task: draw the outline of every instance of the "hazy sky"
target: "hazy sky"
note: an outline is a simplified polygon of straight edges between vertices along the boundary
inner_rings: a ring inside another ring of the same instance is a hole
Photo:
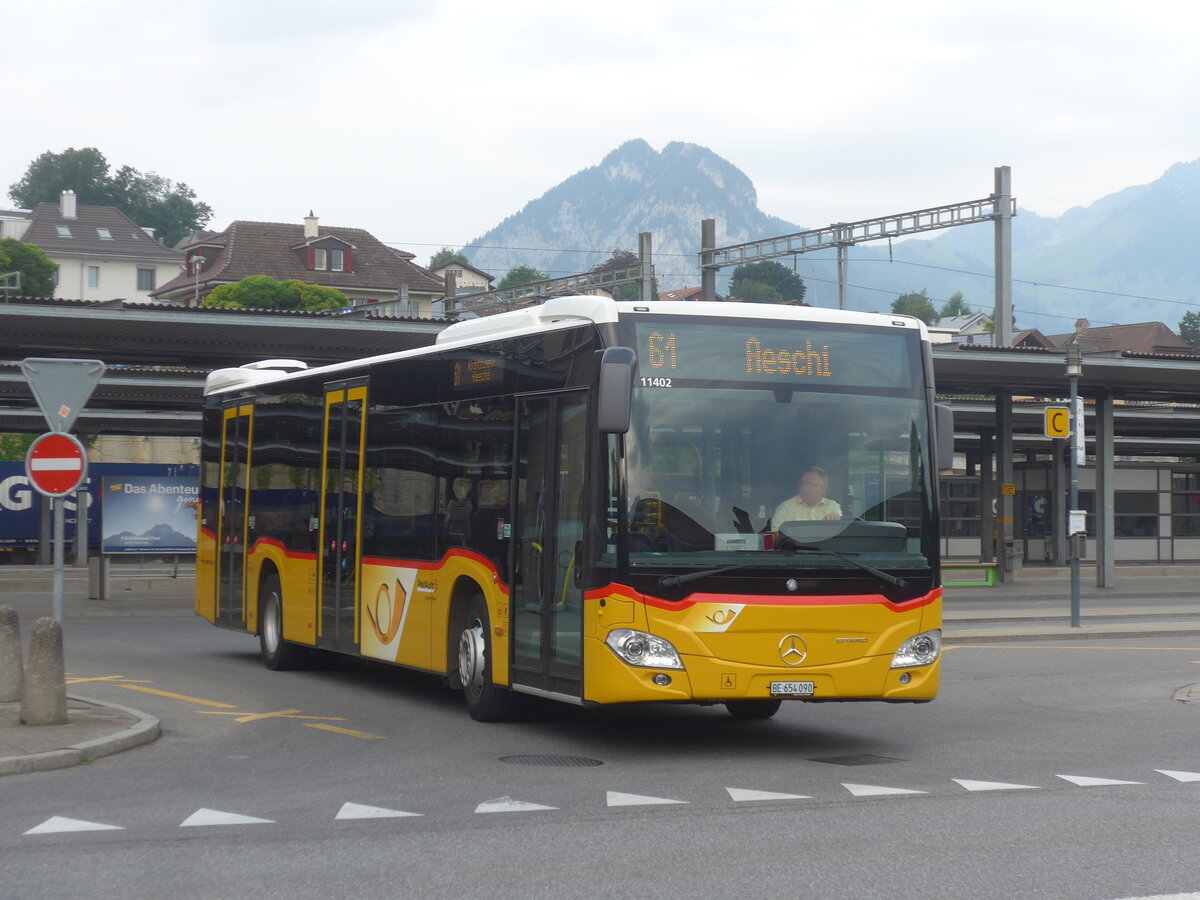
[[[95,145],[115,168],[125,164],[186,183],[215,210],[211,228],[239,219],[298,222],[312,208],[324,224],[362,227],[421,258],[443,245],[460,246],[630,138],[645,138],[656,150],[672,140],[702,144],[743,170],[757,186],[761,210],[810,227],[979,198],[991,192],[994,166],[1010,165],[1018,207],[1053,216],[1124,187],[1152,181],[1173,163],[1200,158],[1200,28],[1185,2],[1002,2],[708,2],[466,2],[355,0],[213,0],[200,4],[107,0],[2,0],[0,11],[6,91],[0,148],[1,193],[44,151]]]

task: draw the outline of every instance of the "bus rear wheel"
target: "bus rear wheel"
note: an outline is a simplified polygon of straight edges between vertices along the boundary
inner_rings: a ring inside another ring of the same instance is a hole
[[[302,648],[283,640],[283,621],[280,579],[277,574],[269,574],[261,583],[259,595],[259,639],[261,656],[267,669],[275,671],[302,668],[307,658],[306,651]]]
[[[729,714],[736,720],[760,720],[772,718],[780,708],[782,703],[781,699],[753,699],[747,700],[726,701],[725,705]]]
[[[501,721],[511,716],[515,705],[513,693],[493,683],[492,656],[494,647],[491,637],[489,619],[485,600],[481,594],[474,594],[467,602],[458,643],[458,673],[468,711],[472,718],[480,722]]]

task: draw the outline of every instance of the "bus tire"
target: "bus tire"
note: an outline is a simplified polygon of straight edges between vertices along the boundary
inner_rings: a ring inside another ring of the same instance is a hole
[[[307,660],[307,654],[304,649],[288,642],[283,639],[282,591],[278,573],[272,573],[264,577],[260,585],[258,630],[261,655],[267,670],[278,671],[302,668]]]
[[[511,717],[515,705],[512,693],[494,683],[492,673],[493,643],[486,603],[482,594],[476,593],[468,598],[465,608],[466,612],[461,622],[457,651],[459,682],[463,690],[467,710],[474,720],[484,722],[501,721]]]
[[[751,699],[749,700],[733,700],[725,702],[726,709],[733,718],[739,720],[762,720],[772,718],[780,708],[782,703],[781,699]]]

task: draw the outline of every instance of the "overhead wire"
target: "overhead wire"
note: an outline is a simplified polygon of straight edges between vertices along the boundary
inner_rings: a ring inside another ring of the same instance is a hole
[[[1136,294],[1019,278],[1012,278],[1013,283],[1032,286],[1035,290],[1042,287],[1117,298],[1166,303],[1200,309],[1200,302]],[[874,263],[885,262],[984,278],[994,279],[994,273],[980,272],[952,267],[892,258],[891,242],[889,238],[889,259],[858,258],[850,261],[854,263]],[[481,249],[526,252],[574,253],[604,257],[613,252],[611,248],[603,250],[595,249],[507,246],[501,245],[466,244],[461,246]],[[387,240],[382,242],[391,245],[450,248],[456,245],[443,243],[411,242]],[[1014,308],[1014,312],[1045,317],[1076,319],[1078,315],[1058,314],[1026,309]],[[865,285],[847,283],[847,287],[886,294],[897,294],[897,289],[881,288]],[[656,252],[654,257],[695,258],[697,253],[674,253]],[[696,277],[694,272],[656,272],[656,277]],[[836,280],[823,278],[809,274],[798,277],[819,283],[838,284]],[[574,270],[538,270],[552,276],[579,274]],[[836,263],[836,257],[811,256],[809,261]],[[984,312],[991,308],[985,305],[966,303]],[[516,267],[499,267],[496,271],[507,272]],[[938,298],[929,298],[936,303]],[[1103,324],[1118,324],[1113,321]]]

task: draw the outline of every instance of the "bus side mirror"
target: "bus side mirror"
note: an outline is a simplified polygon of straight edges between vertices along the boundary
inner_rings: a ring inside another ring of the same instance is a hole
[[[935,404],[935,432],[936,436],[935,459],[935,466],[938,471],[942,471],[952,468],[954,452],[954,418],[952,408],[945,404]]]
[[[637,358],[633,349],[618,346],[606,348],[601,356],[598,388],[597,411],[598,430],[603,434],[623,434],[628,432],[630,427],[633,382],[637,367]]]

